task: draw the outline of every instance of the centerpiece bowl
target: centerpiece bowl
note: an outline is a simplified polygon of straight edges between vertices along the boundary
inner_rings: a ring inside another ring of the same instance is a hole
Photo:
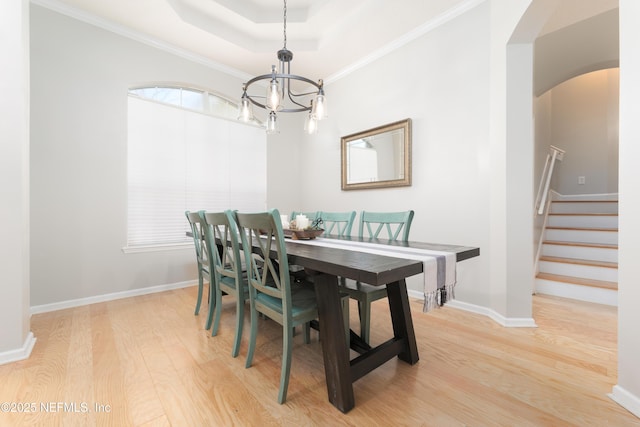
[[[322,229],[306,228],[308,229],[285,229],[283,230],[285,237],[289,237],[295,240],[305,240],[314,239],[319,236],[325,231]]]

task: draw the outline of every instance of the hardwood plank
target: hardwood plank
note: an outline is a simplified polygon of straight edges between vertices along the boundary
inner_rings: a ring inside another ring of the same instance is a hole
[[[300,333],[295,338],[288,400],[282,406],[276,402],[282,350],[281,326],[261,318],[254,364],[249,370],[244,368],[247,343],[244,337],[238,358],[230,357],[235,321],[234,300],[223,298],[222,321],[218,337],[203,329],[205,315],[193,316],[196,287],[182,289],[32,316],[32,329],[38,340],[29,360],[0,366],[0,402],[78,402],[110,404],[111,413],[80,413],[71,411],[0,414],[0,425],[83,425],[112,426],[226,425],[309,426],[342,425],[473,426],[574,426],[597,425],[640,426],[640,421],[606,396],[617,382],[617,309],[613,307],[541,295],[534,296],[533,314],[538,328],[504,328],[486,317],[446,307],[422,314],[420,301],[410,300],[420,361],[412,366],[394,358],[354,383],[355,407],[345,415],[328,403],[319,335],[313,331],[311,344],[304,344]],[[388,300],[378,300],[373,305],[371,344],[383,343],[393,335]],[[352,328],[357,329],[357,306],[351,302]]]

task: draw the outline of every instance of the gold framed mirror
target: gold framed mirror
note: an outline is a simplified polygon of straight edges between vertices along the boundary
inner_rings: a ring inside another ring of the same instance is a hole
[[[405,186],[411,186],[411,119],[403,120],[345,136],[341,138],[341,174],[342,190],[366,189]]]

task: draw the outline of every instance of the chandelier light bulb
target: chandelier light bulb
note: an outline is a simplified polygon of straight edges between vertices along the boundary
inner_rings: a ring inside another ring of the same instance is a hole
[[[327,117],[326,99],[322,91],[316,95],[312,105],[311,113],[317,120],[321,120]]]
[[[267,108],[273,111],[278,111],[281,107],[280,85],[276,77],[276,67],[272,65],[272,76],[271,80],[267,89],[266,102]]]
[[[247,97],[245,92],[242,98],[240,107],[238,120],[242,121],[247,123],[253,120],[253,114],[249,98]]]
[[[276,114],[274,111],[271,111],[267,122],[266,130],[267,134],[274,134],[279,133],[279,130],[277,125]]]
[[[307,134],[316,134],[318,126],[316,116],[315,118],[311,112],[307,117],[304,128]]]

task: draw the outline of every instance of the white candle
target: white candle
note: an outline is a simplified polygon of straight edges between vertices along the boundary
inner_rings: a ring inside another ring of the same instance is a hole
[[[298,215],[297,217],[296,215],[296,220],[297,228],[300,229],[304,229],[308,227],[309,223],[309,222],[308,218],[304,215]]]
[[[289,229],[290,223],[289,225],[289,220],[288,215],[285,215],[281,214],[280,216],[283,229]]]

